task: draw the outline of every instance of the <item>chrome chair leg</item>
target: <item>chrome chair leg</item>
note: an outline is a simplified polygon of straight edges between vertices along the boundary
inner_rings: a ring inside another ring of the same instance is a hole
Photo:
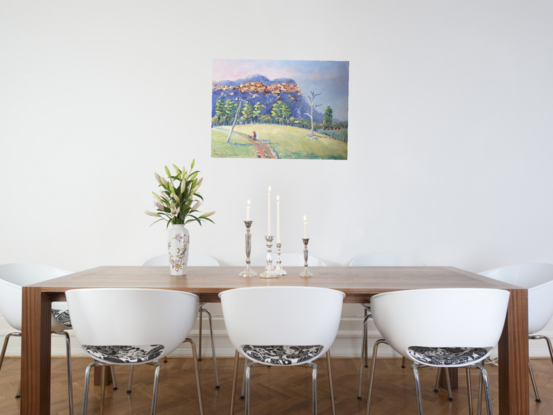
[[[535,395],[535,401],[537,402],[541,402],[541,401],[536,383],[534,376],[533,370],[530,359],[528,362],[529,366],[530,377],[531,379]]]
[[[74,415],[73,404],[73,399],[72,376],[71,352],[70,335],[65,331],[61,331],[59,332],[53,332],[56,334],[65,336],[66,344],[67,371],[68,377],[68,385],[69,411],[70,415]]]
[[[250,362],[246,364],[244,376],[246,381],[245,392],[245,415],[249,415],[250,403],[250,381],[251,367],[252,367],[254,363]],[[246,361],[247,363],[247,358]]]
[[[10,333],[6,335],[3,346],[2,351],[0,355],[0,369],[1,369],[9,341],[9,339],[13,336],[21,337],[21,333],[19,332],[13,332],[15,333]],[[15,397],[16,399],[20,397],[20,391],[21,383],[18,390],[18,391]]]
[[[242,386],[241,395],[240,399],[245,399],[245,390],[246,382],[245,373],[248,362],[247,358],[246,360],[245,358],[244,367]]]
[[[369,389],[367,399],[367,403],[365,415],[369,415],[370,403],[371,399],[372,389],[374,379],[374,375],[376,363],[378,347],[381,344],[387,344],[385,340],[384,339],[380,339],[375,342],[375,344],[373,348],[373,354],[372,359],[370,376],[369,383]]]
[[[467,390],[468,403],[469,411],[469,415],[473,415],[472,395],[471,379],[470,374],[470,367],[466,366]]]
[[[326,354],[327,360],[328,373],[329,383],[330,394],[331,398],[332,410],[332,415],[336,415],[335,408],[335,402],[333,390],[333,384],[331,366],[331,361],[330,350],[328,350]]]
[[[190,343],[192,348],[193,357],[195,369],[195,374],[196,378],[198,395],[200,411],[200,415],[204,415],[203,404],[200,379],[198,365],[198,361],[201,360],[197,358],[196,347],[195,343],[191,338],[187,338],[184,342],[185,343]]]
[[[446,381],[446,385],[448,392],[448,399],[449,401],[453,401],[453,400],[450,381],[449,372],[448,368],[444,368],[445,370],[446,376],[445,374]],[[439,391],[440,376],[441,376],[442,367],[438,367],[437,372],[436,382],[435,385],[434,392],[438,393]]]
[[[100,415],[103,415],[104,408],[105,390],[105,385],[106,367],[105,365],[101,365],[101,388]]]
[[[478,401],[477,406],[477,415],[481,415],[482,400],[483,384],[483,380],[482,375],[480,372],[479,381]]]
[[[118,390],[118,388],[116,380],[115,370],[114,367],[116,366],[111,366],[111,372],[113,384],[113,390]]]
[[[488,411],[488,415],[492,415],[491,397],[490,396],[489,383],[488,374],[486,370],[482,364],[478,364],[477,366],[480,370],[484,385],[485,389],[486,398]]]
[[[82,415],[86,415],[87,413],[87,404],[88,400],[89,388],[90,372],[92,368],[92,367],[96,366],[98,363],[94,361],[88,365],[85,371],[84,390],[82,408]]]
[[[448,399],[449,401],[453,401],[451,388],[450,381],[449,368],[445,368],[445,374],[448,393]]]
[[[198,342],[199,350],[199,361],[203,360],[202,359],[202,333],[203,313],[204,309],[203,307],[204,303],[200,303],[199,314],[199,344]]]
[[[438,393],[439,391],[439,386],[441,371],[442,368],[440,367],[438,367],[437,372],[436,382],[435,385],[434,392]]]
[[[313,362],[309,363],[309,365],[312,366],[312,379],[313,409],[313,415],[317,415],[317,364]]]
[[[209,310],[205,309],[203,310],[208,314],[210,330],[211,342],[212,353],[213,359],[214,369],[215,375],[216,389],[220,389],[218,378],[217,363],[216,356],[216,352],[215,348],[213,331],[212,322],[212,316]]]
[[[553,346],[551,341],[548,337],[544,336],[543,337],[546,341],[547,342],[550,355],[553,363]]]
[[[411,367],[413,371],[415,379],[417,397],[418,405],[418,409],[419,415],[423,415],[422,406],[422,401],[420,383],[420,379],[418,371],[418,366],[415,362]]]
[[[127,394],[133,393],[132,392],[132,382],[134,370],[134,365],[132,365],[130,371],[128,385]]]
[[[363,327],[362,350],[360,364],[359,376],[358,399],[361,400],[362,398],[362,392],[363,372],[364,362],[366,359],[368,354],[367,349],[368,345],[367,344],[368,339],[367,326],[367,322],[369,317],[368,315],[364,317]]]
[[[364,330],[364,340],[363,338],[364,344],[364,349],[363,351],[365,356],[364,365],[365,368],[368,368],[368,330]],[[369,309],[365,307],[365,314],[364,326],[368,320],[369,313]]]
[[[151,415],[155,415],[156,411],[157,397],[158,391],[159,379],[161,367],[163,365],[157,361],[153,363],[155,366],[155,372],[154,383],[152,401],[151,411]]]
[[[236,390],[237,376],[239,361],[239,353],[236,349],[235,356],[233,379],[231,397],[231,404],[230,415],[233,415],[234,411],[234,407]]]

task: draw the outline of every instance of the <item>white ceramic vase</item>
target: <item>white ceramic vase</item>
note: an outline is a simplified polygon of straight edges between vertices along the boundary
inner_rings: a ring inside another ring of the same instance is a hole
[[[189,252],[189,232],[184,225],[172,225],[168,231],[168,249],[171,275],[181,276],[186,275]]]

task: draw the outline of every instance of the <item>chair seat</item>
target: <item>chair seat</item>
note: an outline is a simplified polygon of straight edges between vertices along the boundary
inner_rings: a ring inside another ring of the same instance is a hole
[[[425,364],[440,366],[461,365],[478,361],[483,359],[488,354],[488,350],[483,348],[465,348],[461,347],[455,348],[444,348],[422,347],[414,346],[407,349],[409,356],[416,361]]]
[[[82,345],[83,349],[92,357],[101,361],[119,364],[127,364],[146,363],[156,360],[163,353],[164,347],[163,345],[137,346],[98,346]]]
[[[242,348],[243,352],[252,360],[262,363],[266,363],[274,365],[295,365],[312,360],[322,353],[323,347],[318,345],[312,346],[297,346],[275,345],[266,346],[250,345],[244,345]]]
[[[71,321],[70,317],[69,312],[68,310],[64,310],[52,309],[52,314],[56,321],[63,326],[67,328],[72,329]]]

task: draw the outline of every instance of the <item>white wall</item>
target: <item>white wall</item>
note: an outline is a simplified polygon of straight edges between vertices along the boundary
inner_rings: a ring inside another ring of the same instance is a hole
[[[553,197],[551,193],[553,129],[550,117],[553,107],[552,3],[547,1],[341,1],[280,1],[278,5],[254,1],[183,2],[179,1],[15,2],[0,0],[0,189],[2,196],[0,223],[0,262],[35,262],[77,271],[100,265],[138,265],[165,249],[165,228],[142,213],[151,206],[155,170],[161,173],[165,164],[188,164],[194,157],[205,178],[202,188],[207,210],[217,210],[216,225],[190,226],[192,249],[215,256],[224,265],[242,265],[245,201],[252,199],[254,257],[262,255],[266,190],[269,184],[282,199],[283,250],[301,252],[301,216],[307,213],[310,223],[310,252],[331,264],[347,265],[353,257],[366,252],[394,252],[413,256],[433,265],[450,265],[473,271],[522,262],[553,262]],[[226,160],[210,159],[211,58],[350,60],[350,140],[348,161]],[[356,353],[346,340],[358,334],[360,307],[347,307],[341,336],[345,338],[340,354]],[[0,335],[8,330],[1,324]]]

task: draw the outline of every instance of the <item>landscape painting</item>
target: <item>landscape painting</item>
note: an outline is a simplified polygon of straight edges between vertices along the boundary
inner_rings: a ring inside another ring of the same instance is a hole
[[[349,61],[240,60],[217,59],[213,61],[211,129],[211,155],[215,158],[292,159],[347,160],[348,126]]]

